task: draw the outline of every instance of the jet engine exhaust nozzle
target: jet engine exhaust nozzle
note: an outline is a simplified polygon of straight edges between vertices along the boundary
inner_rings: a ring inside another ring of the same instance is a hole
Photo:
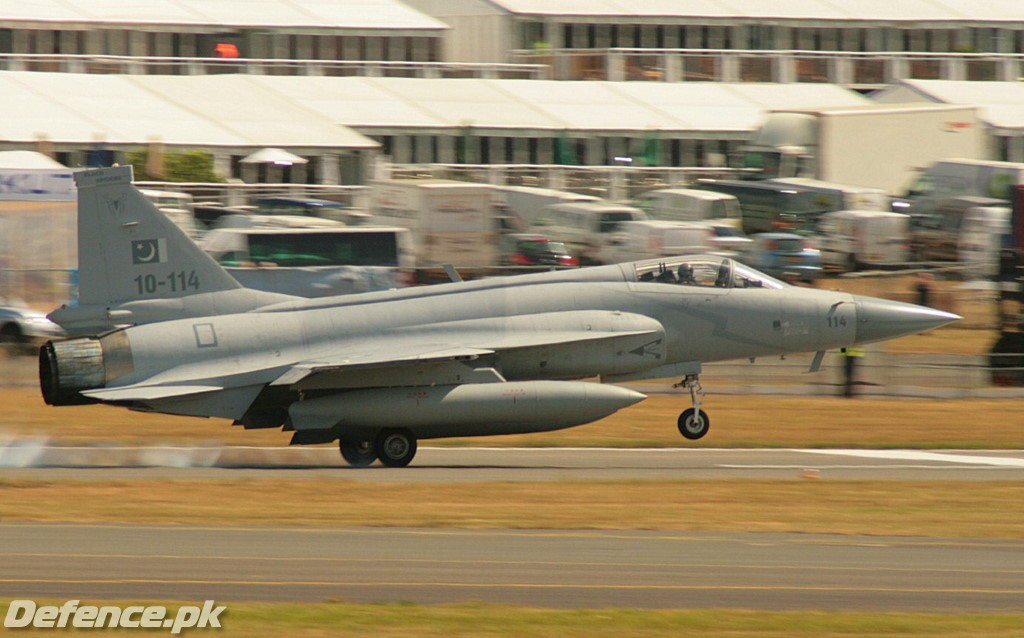
[[[90,338],[79,338],[60,341],[49,341],[40,349],[39,360],[39,375],[41,389],[45,403],[54,406],[79,405],[97,403],[97,401],[82,395],[80,391],[103,387],[105,380],[105,371],[102,348],[99,340]]]

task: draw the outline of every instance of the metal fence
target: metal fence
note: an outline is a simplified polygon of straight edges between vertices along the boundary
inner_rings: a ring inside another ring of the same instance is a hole
[[[391,177],[405,179],[449,179],[502,186],[523,186],[549,188],[600,197],[613,201],[624,201],[632,199],[649,190],[661,188],[683,187],[703,178],[723,179],[735,176],[738,170],[724,167],[652,167],[630,166],[585,166],[506,164],[498,165],[439,164],[390,164],[385,171]]]
[[[358,208],[366,208],[367,187],[362,186],[274,183],[250,183],[232,182],[226,183],[137,181],[133,183],[141,189],[150,189],[175,192],[184,192],[192,195],[195,202],[214,202],[229,206],[250,205],[261,197],[275,196],[304,197],[337,201]]]
[[[984,81],[1019,81],[1024,67],[1024,54],[932,52],[868,52],[789,50],[675,49],[610,48],[590,49],[517,50],[512,52],[511,60],[551,65],[551,78],[561,80],[767,82],[790,83],[799,82],[836,84],[852,89],[873,90],[903,79],[930,79]]]
[[[550,70],[546,65],[531,63],[469,63],[439,62],[290,59],[206,58],[138,56],[5,53],[0,55],[0,70],[58,72],[103,74],[166,75],[195,75],[240,74],[289,76],[458,78],[509,79],[548,79]]]

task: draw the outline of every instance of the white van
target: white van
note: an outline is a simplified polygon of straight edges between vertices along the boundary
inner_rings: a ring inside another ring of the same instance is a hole
[[[613,257],[605,254],[606,250],[620,240],[625,225],[632,222],[646,220],[645,212],[630,206],[600,202],[579,202],[558,204],[547,207],[537,219],[534,230],[548,235],[563,242],[581,263],[611,263],[615,261]]]
[[[735,196],[713,191],[677,188],[648,191],[636,198],[633,203],[647,214],[649,219],[663,221],[693,222],[698,221],[714,221],[729,225],[738,229],[742,227],[741,207]]]
[[[818,229],[820,234],[819,243],[823,264],[851,271],[866,266],[891,266],[907,262],[910,256],[910,216],[899,213],[876,211],[849,210],[832,212],[821,215]]]
[[[641,260],[651,258],[710,252],[716,249],[715,234],[712,227],[704,224],[648,220],[624,224],[611,245],[605,249],[604,254],[609,263],[616,263]]]
[[[973,207],[965,211],[960,231],[958,250],[959,262],[965,266],[964,274],[965,278],[975,279],[979,278],[988,279],[995,278],[999,272],[999,260],[1000,250],[1008,245],[1011,232],[1011,209],[1007,207],[993,207]]]

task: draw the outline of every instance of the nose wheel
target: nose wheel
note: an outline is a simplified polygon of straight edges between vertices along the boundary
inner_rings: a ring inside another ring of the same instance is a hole
[[[678,428],[682,436],[690,440],[696,440],[701,438],[708,432],[710,425],[709,419],[705,411],[692,408],[688,408],[681,413],[678,419]]]
[[[706,435],[710,427],[710,421],[705,411],[700,408],[703,391],[700,385],[698,374],[689,374],[679,383],[672,387],[686,387],[690,392],[693,407],[685,410],[680,414],[677,422],[678,428],[683,437],[689,440],[698,440]]]

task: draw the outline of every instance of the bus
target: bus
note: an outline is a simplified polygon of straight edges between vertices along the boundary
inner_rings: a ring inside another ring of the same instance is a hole
[[[202,241],[203,249],[246,287],[268,291],[307,297],[318,297],[386,289],[408,285],[413,280],[415,264],[410,232],[404,228],[363,226],[353,227],[338,226],[314,228],[274,228],[262,227],[220,228],[209,231]]]
[[[821,214],[839,209],[819,193],[798,186],[773,184],[765,182],[732,180],[698,180],[694,188],[733,195],[739,202],[742,212],[743,231],[748,234],[777,231],[787,231],[805,234],[813,233]]]

